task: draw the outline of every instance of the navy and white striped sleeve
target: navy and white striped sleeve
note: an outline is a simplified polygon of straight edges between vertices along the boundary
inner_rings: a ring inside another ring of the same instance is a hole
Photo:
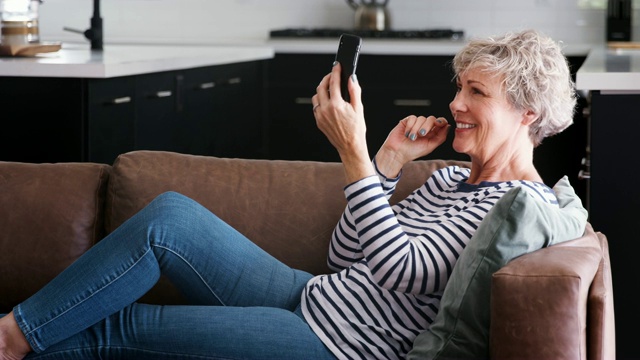
[[[360,246],[355,228],[352,213],[347,205],[339,221],[332,234],[327,263],[330,269],[335,271],[339,271],[362,259],[363,255]],[[373,162],[374,168],[377,174],[377,178],[383,189],[386,198],[388,199],[392,196],[401,174],[394,178],[388,178],[380,172],[374,160]],[[359,181],[349,184],[346,188],[358,185]],[[372,175],[371,180],[376,179]]]

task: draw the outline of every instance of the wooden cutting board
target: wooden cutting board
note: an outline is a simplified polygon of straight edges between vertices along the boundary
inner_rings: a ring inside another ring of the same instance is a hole
[[[620,49],[640,49],[640,42],[608,42],[607,44],[609,48]]]
[[[57,52],[61,47],[61,42],[41,42],[43,43],[23,44],[0,44],[0,56],[20,56],[24,57],[33,56],[40,53]]]

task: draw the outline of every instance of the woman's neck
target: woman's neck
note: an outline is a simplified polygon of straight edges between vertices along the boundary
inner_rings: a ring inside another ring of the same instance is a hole
[[[511,153],[508,157],[503,154],[499,154],[486,160],[476,159],[472,158],[471,173],[467,182],[473,184],[477,184],[483,181],[496,182],[515,180],[525,180],[539,182],[544,182],[533,164],[533,148],[529,151],[523,151]]]

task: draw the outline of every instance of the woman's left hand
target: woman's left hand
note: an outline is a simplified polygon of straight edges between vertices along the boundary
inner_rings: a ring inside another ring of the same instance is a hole
[[[361,89],[355,78],[350,78],[348,86],[351,102],[347,102],[342,99],[340,85],[340,64],[336,64],[329,75],[324,77],[318,86],[316,94],[312,97],[313,111],[317,126],[325,135],[338,152],[347,172],[348,180],[355,181],[367,176],[374,174],[369,155],[366,140],[366,126],[361,98]]]
[[[401,120],[389,134],[387,138],[375,157],[378,168],[385,176],[392,178],[396,176],[405,164],[418,158],[429,154],[439,146],[446,140],[447,133],[450,126],[445,118],[432,116],[420,116],[410,115]]]

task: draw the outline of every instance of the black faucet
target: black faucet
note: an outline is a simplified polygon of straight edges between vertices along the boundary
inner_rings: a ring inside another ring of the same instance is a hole
[[[93,0],[93,15],[90,22],[91,27],[84,31],[79,30],[71,28],[66,27],[62,28],[67,31],[83,34],[87,39],[91,41],[91,50],[103,50],[103,23],[102,19],[100,15],[100,0]]]

